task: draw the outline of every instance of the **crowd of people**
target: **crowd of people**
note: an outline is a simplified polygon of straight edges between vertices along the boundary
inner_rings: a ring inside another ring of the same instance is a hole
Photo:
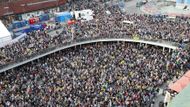
[[[85,45],[66,49],[38,60],[14,69],[0,74],[0,106],[11,107],[17,106],[21,107],[30,106],[48,106],[52,107],[56,106],[59,107],[63,106],[70,107],[103,107],[107,106],[112,107],[118,106],[133,107],[151,107],[155,102],[154,98],[158,91],[160,86],[168,80],[172,79],[174,76],[178,76],[185,69],[182,63],[179,68],[175,61],[175,55],[167,50],[163,53],[162,48],[143,44],[127,43],[123,42],[119,43],[109,43],[98,43]]]
[[[14,44],[6,45],[6,46],[1,48],[1,57],[2,57],[1,61],[0,61],[2,65],[6,64],[7,62],[18,61],[19,59],[23,59],[26,58],[31,55],[39,52],[44,51],[44,49],[50,48],[58,45],[63,43],[70,38],[71,38],[71,33],[67,32],[61,32],[59,36],[55,34],[56,35],[50,35],[46,32],[48,31],[35,31],[37,32],[32,32],[30,33],[18,42],[12,43]],[[63,29],[65,30],[68,29],[64,27]]]
[[[170,51],[169,49],[164,50],[160,47],[144,44],[121,42],[106,42],[104,43],[97,43],[82,45],[62,50],[21,66],[2,73],[0,73],[0,106],[9,107],[28,107],[32,106],[69,107],[118,107],[152,107],[155,103],[155,97],[157,94],[161,85],[174,78],[176,78],[186,71],[189,63],[189,54],[182,45],[179,49]],[[173,42],[182,43],[188,41],[190,34],[190,23],[188,22],[189,18],[177,17],[174,21],[164,16],[138,15],[136,14],[130,15],[123,13],[118,6],[111,3],[106,3],[102,0],[72,0],[63,7],[67,10],[74,10],[92,9],[95,15],[93,20],[83,22],[78,21],[73,25],[57,25],[62,28],[61,32],[57,32],[53,35],[46,30],[32,32],[18,42],[0,48],[0,65],[5,65],[8,63],[24,59],[48,49],[55,47],[68,42],[75,42],[80,39],[84,40],[90,38],[95,38],[99,37],[103,38],[112,37],[116,38],[120,37],[153,40],[163,40]],[[123,23],[124,19],[133,23]],[[110,15],[105,11],[110,11]]]
[[[150,40],[165,40],[167,41],[181,43],[189,40],[190,34],[190,29],[189,18],[178,17],[174,21],[164,16],[139,15],[134,14],[132,15],[126,14],[121,12],[119,6],[112,3],[108,3],[97,1],[87,0],[78,1],[73,1],[68,3],[65,8],[67,10],[75,10],[92,9],[95,15],[93,20],[84,22],[76,21],[78,22],[71,26],[67,25],[62,26],[64,30],[61,34],[55,37],[51,35],[48,35],[47,30],[33,32],[30,34],[23,40],[13,44],[8,45],[4,47],[0,48],[0,54],[1,56],[0,65],[5,65],[8,63],[18,61],[18,59],[24,59],[32,54],[38,53],[41,50],[49,48],[65,42],[65,37],[71,41],[75,41],[75,40],[83,38],[104,37],[121,37],[134,38],[134,36],[138,38]],[[131,24],[123,23],[124,19],[133,23]],[[106,11],[110,11],[111,14],[107,14]]]

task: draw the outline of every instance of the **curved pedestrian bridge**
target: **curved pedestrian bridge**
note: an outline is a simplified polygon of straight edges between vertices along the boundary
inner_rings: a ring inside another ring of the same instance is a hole
[[[163,41],[154,41],[138,39],[139,40],[129,38],[121,37],[108,37],[110,38],[104,37],[99,37],[97,38],[82,38],[70,41],[69,40],[67,41],[63,44],[50,48],[43,50],[40,52],[33,54],[28,57],[25,57],[15,62],[10,63],[1,67],[0,68],[0,73],[11,69],[35,60],[51,54],[67,48],[73,47],[75,46],[87,44],[99,42],[132,42],[136,43],[152,45],[156,46],[163,47],[163,52],[165,48],[168,48],[169,50],[173,50],[177,49],[177,44],[169,42]]]

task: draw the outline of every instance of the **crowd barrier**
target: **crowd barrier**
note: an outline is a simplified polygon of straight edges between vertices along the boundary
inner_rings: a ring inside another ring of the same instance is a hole
[[[178,45],[179,44],[164,41],[162,40],[152,40],[138,39],[138,40],[133,38],[129,38],[129,36],[104,36],[102,37],[99,36],[95,37],[85,37],[72,40],[69,39],[67,40],[62,44],[57,45],[40,51],[36,53],[30,54],[32,55],[21,57],[23,58],[17,58],[19,59],[15,61],[7,64],[5,65],[0,66],[0,73],[11,69],[22,65],[35,60],[43,57],[56,52],[64,49],[80,45],[86,44],[99,42],[120,41],[131,42],[142,43],[152,45],[163,47],[164,50],[164,48],[173,49],[177,49]]]

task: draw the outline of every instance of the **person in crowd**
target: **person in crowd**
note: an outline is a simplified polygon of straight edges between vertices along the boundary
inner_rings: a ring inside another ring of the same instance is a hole
[[[171,69],[167,69],[167,61],[172,61],[172,53],[167,50],[163,53],[162,48],[153,46],[136,44],[134,43],[98,43],[94,44],[90,44],[74,48],[70,48],[48,56],[33,62],[0,74],[0,104],[5,107],[10,106],[12,107],[17,106],[21,107],[28,106],[67,106],[90,107],[88,106],[97,107],[114,106],[137,107],[149,107],[154,103],[154,99],[158,92],[159,87],[168,80],[177,75],[179,71],[183,71],[184,70],[174,65]]]
[[[155,97],[159,91],[159,87],[165,83],[166,81],[178,76],[186,70],[185,64],[188,63],[189,55],[188,51],[182,48],[172,51],[166,50],[163,52],[162,48],[143,44],[118,42],[116,43],[113,42],[109,43],[100,43],[84,45],[63,50],[29,63],[5,72],[0,73],[0,106],[11,107],[28,107],[32,106],[69,107],[113,107],[117,106],[132,107],[152,107],[155,103]],[[61,46],[65,46],[66,43],[80,42],[80,40],[102,38],[124,38],[141,39],[163,41],[178,42],[189,38],[189,27],[188,18],[179,17],[174,20],[169,19],[164,16],[138,15],[134,14],[130,15],[122,13],[117,5],[108,3],[98,0],[71,0],[64,8],[67,10],[75,10],[92,9],[95,14],[94,19],[86,22],[78,21],[78,19],[74,25],[67,25],[61,26],[62,31],[50,35],[49,30],[35,31],[30,33],[21,41],[0,48],[0,64],[5,65],[11,62],[18,62],[39,54],[43,53]],[[133,24],[123,24],[124,19],[133,22]],[[111,14],[105,13],[108,9]],[[60,28],[60,24],[59,27],[54,28]]]
[[[63,30],[60,34],[56,32],[55,35],[49,35],[47,30],[37,31],[31,32],[24,40],[8,45],[4,47],[0,48],[0,54],[3,54],[7,60],[1,60],[0,65],[5,65],[11,62],[15,62],[26,59],[29,57],[47,50],[61,45],[68,41],[75,42],[79,40],[83,40],[91,38],[91,39],[99,37],[102,38],[110,37],[115,38],[132,38],[151,40],[155,40],[164,41],[162,40],[173,42],[179,42],[184,40],[188,40],[190,36],[190,25],[187,18],[179,17],[174,20],[169,19],[165,16],[138,15],[134,14],[132,15],[127,14],[123,14],[120,10],[119,6],[112,3],[111,4],[99,1],[88,0],[84,0],[80,1],[76,0],[77,1],[71,1],[67,4],[65,8],[66,10],[72,7],[75,10],[91,9],[94,11],[95,15],[93,20],[83,22],[77,21],[73,26],[66,25],[62,26]],[[133,24],[126,24],[122,22],[126,20],[133,22]],[[108,9],[112,14],[105,14]],[[54,28],[60,28],[60,24],[57,25],[59,26]]]

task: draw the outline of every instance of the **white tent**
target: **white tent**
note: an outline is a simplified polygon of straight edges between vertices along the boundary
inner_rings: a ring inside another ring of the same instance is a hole
[[[11,33],[10,33],[0,19],[0,45],[6,44],[12,40]]]
[[[93,11],[90,9],[85,9],[87,10],[83,10],[71,12],[72,17],[75,13],[75,18],[78,19],[82,19],[86,21],[92,20],[93,19],[94,11]],[[80,18],[79,16],[80,13]]]

